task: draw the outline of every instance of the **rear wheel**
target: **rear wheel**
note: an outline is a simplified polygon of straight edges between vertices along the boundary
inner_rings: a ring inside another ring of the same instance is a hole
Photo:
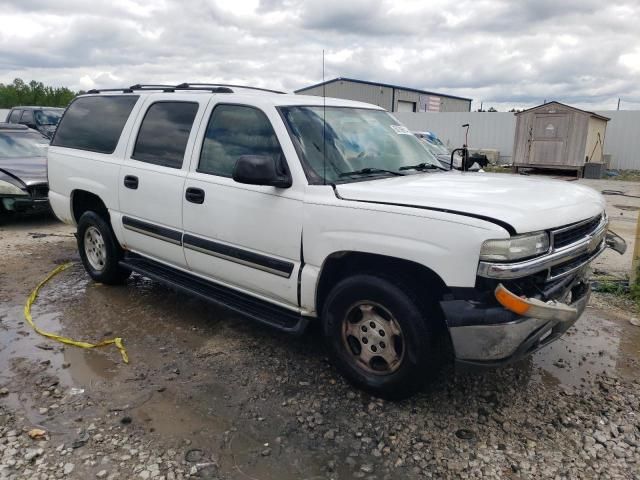
[[[346,378],[359,387],[381,397],[397,399],[407,397],[418,390],[441,369],[442,359],[433,327],[439,319],[437,309],[421,299],[407,286],[394,280],[371,275],[362,274],[345,279],[338,283],[329,294],[323,309],[325,336],[336,364]]]
[[[83,213],[78,223],[77,236],[78,247],[81,259],[85,269],[94,280],[107,284],[116,284],[123,283],[130,276],[131,271],[120,266],[119,262],[123,256],[123,251],[119,245],[110,225],[103,217],[92,211]]]

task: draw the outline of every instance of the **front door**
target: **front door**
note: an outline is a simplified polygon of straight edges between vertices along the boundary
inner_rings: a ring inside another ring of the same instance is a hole
[[[141,110],[137,131],[132,134],[119,175],[119,200],[126,248],[159,261],[185,268],[186,264],[181,244],[182,230],[182,198],[185,179],[188,169],[188,163],[184,158],[190,158],[195,136],[195,125],[199,125],[207,100],[176,93],[171,101],[154,101],[151,95]]]
[[[211,111],[206,129],[199,138],[185,186],[183,214],[184,224],[184,252],[189,268],[196,273],[258,297],[269,299],[290,307],[297,306],[297,287],[301,253],[302,213],[302,186],[294,184],[289,188],[241,184],[233,181],[232,174],[237,159],[243,155],[269,155],[287,162],[272,124],[280,120],[275,109],[264,111],[252,106],[233,104],[218,104],[208,107]]]

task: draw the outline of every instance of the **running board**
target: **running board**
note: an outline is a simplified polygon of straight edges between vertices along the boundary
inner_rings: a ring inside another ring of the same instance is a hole
[[[119,262],[120,265],[140,274],[162,283],[174,289],[191,294],[213,303],[227,308],[247,317],[285,332],[297,335],[304,332],[309,322],[309,318],[287,309],[256,298],[229,288],[203,279],[194,275],[165,265],[133,253],[127,253],[124,259]]]

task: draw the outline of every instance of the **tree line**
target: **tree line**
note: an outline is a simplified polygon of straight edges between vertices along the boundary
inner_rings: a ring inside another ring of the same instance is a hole
[[[41,82],[33,80],[28,83],[17,77],[12,83],[8,84],[0,83],[0,108],[11,108],[15,106],[30,105],[57,107],[66,107],[74,97],[84,92],[75,92],[65,87],[58,87],[46,86]]]

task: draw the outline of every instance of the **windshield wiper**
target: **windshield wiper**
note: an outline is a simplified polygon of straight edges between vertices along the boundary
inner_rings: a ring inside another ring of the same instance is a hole
[[[436,165],[431,163],[424,162],[419,164],[400,167],[399,171],[400,170],[407,170],[412,169],[421,171],[433,169],[447,170],[446,168],[439,166]]]
[[[357,175],[363,175],[378,174],[382,173],[391,174],[395,176],[401,176],[405,175],[396,171],[389,170],[369,167],[368,167],[363,169],[347,172],[343,172],[338,175],[341,177]]]

